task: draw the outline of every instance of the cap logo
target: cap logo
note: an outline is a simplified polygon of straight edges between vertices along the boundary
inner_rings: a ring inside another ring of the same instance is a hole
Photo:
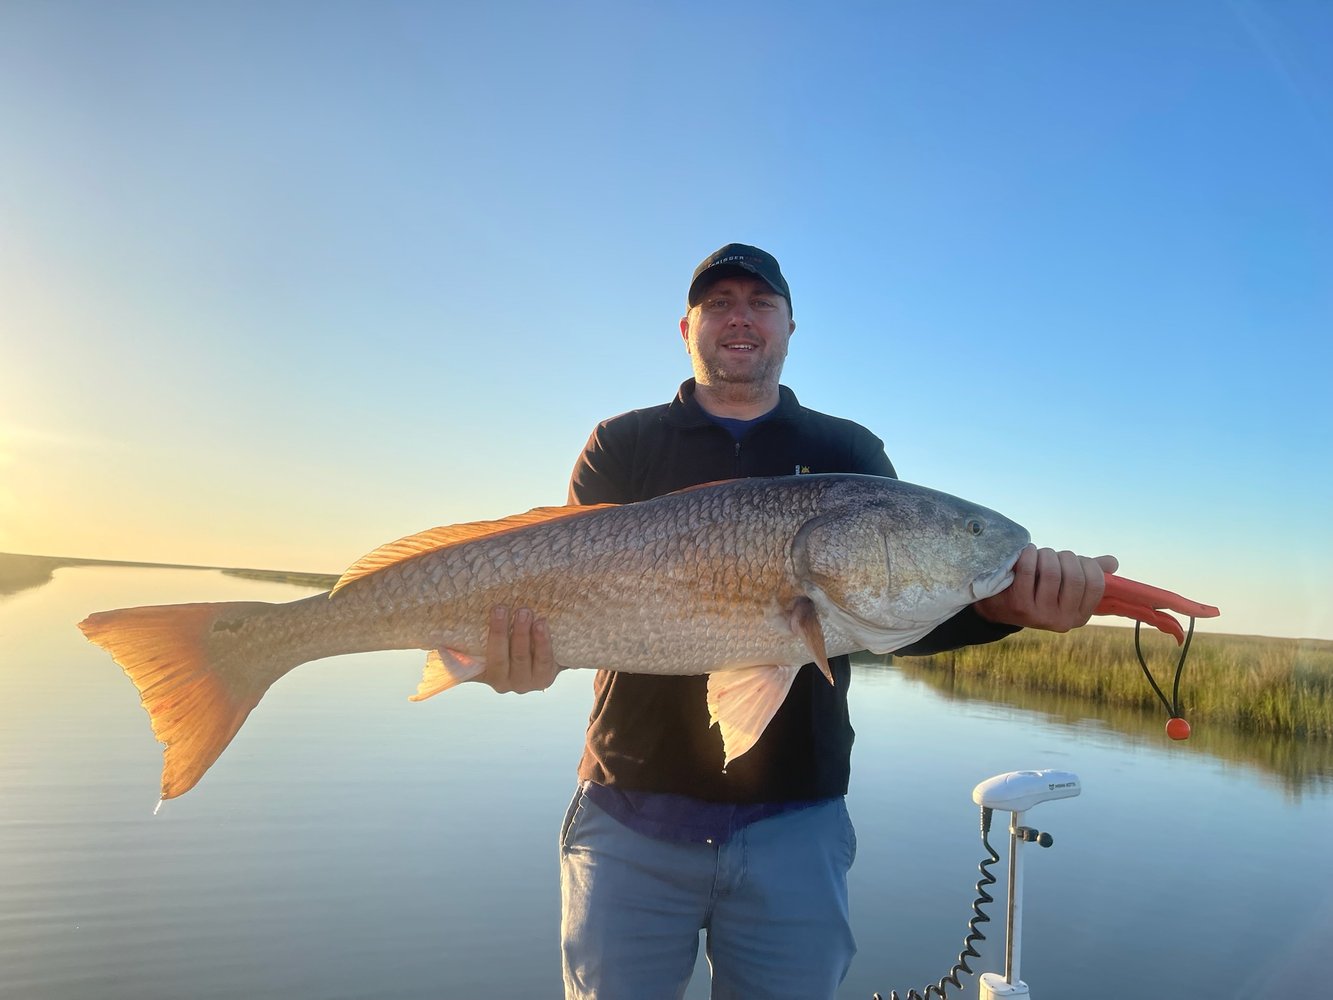
[[[717,273],[717,269],[740,268],[759,277],[790,304],[791,298],[786,281],[775,258],[761,249],[743,244],[728,244],[711,255],[695,269],[686,302],[692,307],[696,304],[696,295],[700,284],[709,280],[706,276]]]

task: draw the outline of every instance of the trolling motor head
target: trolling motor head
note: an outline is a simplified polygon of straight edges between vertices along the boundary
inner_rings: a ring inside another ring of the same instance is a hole
[[[977,785],[972,792],[973,801],[984,808],[1013,812],[1023,812],[1044,801],[1078,796],[1082,790],[1079,778],[1071,772],[1046,769],[1017,771],[996,775]]]

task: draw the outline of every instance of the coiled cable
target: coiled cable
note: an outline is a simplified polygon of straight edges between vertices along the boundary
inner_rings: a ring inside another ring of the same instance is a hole
[[[946,983],[957,989],[962,989],[958,976],[974,974],[968,959],[981,957],[974,945],[986,938],[978,926],[991,920],[981,907],[995,901],[985,887],[995,884],[997,880],[990,867],[1000,861],[1000,857],[989,842],[989,834],[992,817],[992,809],[982,806],[980,822],[982,843],[989,855],[978,864],[981,875],[976,885],[977,897],[972,906],[974,916],[968,921],[968,933],[957,961],[950,971],[936,983],[926,986],[921,993],[912,988],[903,999],[896,990],[891,992],[889,1000],[929,1000],[932,996],[947,1000]],[[876,992],[871,1000],[883,1000],[882,994]]]

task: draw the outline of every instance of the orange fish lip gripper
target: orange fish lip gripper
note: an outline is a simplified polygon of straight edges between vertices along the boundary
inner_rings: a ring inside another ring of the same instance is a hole
[[[1145,676],[1170,715],[1165,730],[1172,740],[1184,740],[1190,736],[1190,725],[1181,715],[1179,692],[1182,669],[1193,634],[1195,619],[1217,617],[1220,613],[1218,608],[1188,599],[1172,592],[1106,573],[1106,591],[1093,613],[1127,617],[1135,620],[1135,652]],[[1140,640],[1141,624],[1148,624],[1167,634],[1174,636],[1181,650],[1175,673],[1172,698],[1168,700],[1153,676],[1143,655]],[[1167,610],[1189,616],[1189,631],[1185,632],[1178,621]]]

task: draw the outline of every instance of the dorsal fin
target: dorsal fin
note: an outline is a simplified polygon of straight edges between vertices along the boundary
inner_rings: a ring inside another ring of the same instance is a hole
[[[681,488],[664,495],[668,496],[688,493],[696,491],[705,490],[742,480],[733,477],[733,478],[714,480]]]
[[[370,575],[389,566],[457,544],[499,535],[534,525],[577,517],[615,505],[611,503],[585,506],[551,506],[535,508],[527,512],[506,517],[498,520],[467,523],[437,527],[402,538],[379,547],[359,559],[346,570],[330,592],[330,597],[352,582]]]

